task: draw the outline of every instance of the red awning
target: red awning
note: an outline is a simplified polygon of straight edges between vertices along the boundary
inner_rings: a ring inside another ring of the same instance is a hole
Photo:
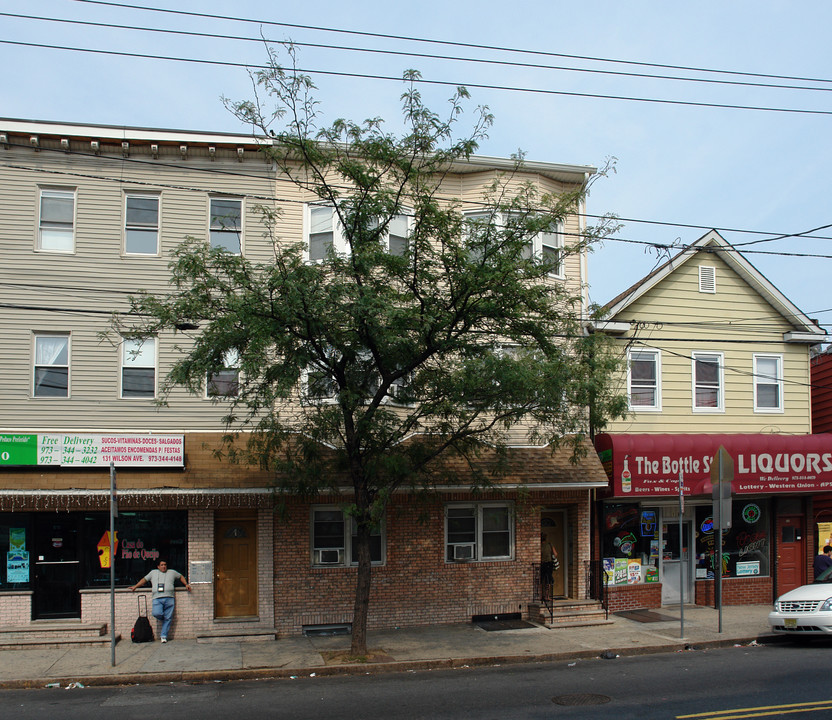
[[[803,435],[797,436],[770,434],[658,434],[603,434],[596,437],[595,446],[610,480],[614,496],[624,498],[674,496],[679,494],[679,481],[681,472],[685,495],[710,495],[712,490],[710,474],[712,459],[720,446],[724,446],[734,461],[733,493],[741,494],[807,493],[832,490],[832,434]]]

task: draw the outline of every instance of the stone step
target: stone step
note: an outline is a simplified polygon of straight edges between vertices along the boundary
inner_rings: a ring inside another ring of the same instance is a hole
[[[73,620],[71,621],[34,621],[28,624],[13,626],[0,626],[0,649],[22,649],[35,647],[46,648],[53,648],[85,646],[108,646],[112,640],[107,633],[107,624],[95,623],[84,623]],[[122,636],[116,635],[116,642]]]
[[[225,628],[199,633],[196,637],[197,643],[247,642],[258,642],[275,641],[277,638],[277,630],[273,629],[266,629]]]

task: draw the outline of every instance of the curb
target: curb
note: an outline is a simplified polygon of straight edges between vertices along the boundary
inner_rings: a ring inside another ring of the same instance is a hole
[[[198,684],[228,681],[290,679],[305,677],[331,677],[472,668],[476,667],[602,659],[602,654],[613,654],[617,657],[630,657],[741,646],[774,644],[789,639],[771,635],[762,635],[752,637],[708,640],[696,642],[690,641],[632,648],[574,651],[566,653],[549,653],[530,655],[517,655],[401,661],[289,668],[263,667],[259,668],[96,675],[67,678],[55,677],[0,681],[0,689],[43,689],[49,684],[57,683],[61,688],[76,682],[91,687],[114,687],[128,685],[172,683]]]

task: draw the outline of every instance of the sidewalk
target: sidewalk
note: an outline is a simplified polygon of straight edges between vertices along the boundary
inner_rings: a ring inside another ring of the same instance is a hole
[[[0,688],[43,687],[55,682],[65,687],[71,683],[106,685],[184,681],[191,682],[383,672],[541,661],[572,661],[595,658],[612,653],[619,656],[721,647],[771,640],[767,621],[770,605],[730,606],[722,609],[722,633],[718,633],[719,611],[708,607],[688,606],[684,607],[684,638],[680,637],[680,607],[658,609],[649,614],[660,620],[646,623],[611,614],[611,625],[549,629],[535,625],[527,628],[489,631],[471,623],[376,631],[369,632],[367,648],[380,654],[376,662],[357,664],[326,664],[333,654],[349,649],[349,636],[287,638],[275,641],[203,643],[192,639],[136,644],[124,639],[116,645],[116,666],[111,665],[111,647],[9,650],[0,652]]]

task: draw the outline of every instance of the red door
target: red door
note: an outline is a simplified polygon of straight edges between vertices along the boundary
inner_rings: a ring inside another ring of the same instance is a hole
[[[807,582],[805,575],[806,561],[804,533],[802,525],[803,521],[802,516],[781,517],[780,536],[778,550],[777,581],[777,597]]]

